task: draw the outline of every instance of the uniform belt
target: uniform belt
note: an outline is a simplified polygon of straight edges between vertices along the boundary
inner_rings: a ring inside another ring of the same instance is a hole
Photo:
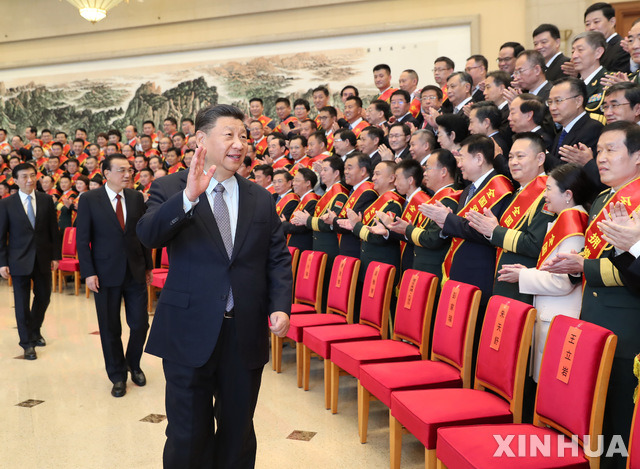
[[[224,313],[224,318],[234,318],[235,316],[235,310],[233,307],[231,310]]]

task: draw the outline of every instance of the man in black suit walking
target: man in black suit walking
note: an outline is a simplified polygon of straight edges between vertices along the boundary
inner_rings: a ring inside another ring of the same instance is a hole
[[[139,386],[146,385],[146,378],[139,365],[149,325],[147,306],[147,293],[146,286],[151,280],[152,261],[150,251],[141,244],[136,235],[136,224],[145,211],[144,198],[140,192],[128,188],[133,171],[126,157],[120,154],[112,154],[103,161],[102,168],[106,183],[103,187],[85,193],[80,199],[76,221],[78,252],[81,274],[90,290],[94,292],[101,341],[107,374],[113,385],[111,393],[115,397],[123,397],[126,392],[127,370],[131,372],[132,381]],[[121,340],[120,304],[124,298],[126,319],[130,329],[130,335],[125,354]]]
[[[35,360],[37,356],[34,347],[47,345],[41,334],[41,328],[50,299],[51,289],[51,271],[56,269],[60,255],[59,231],[57,226],[56,211],[51,196],[35,190],[37,180],[36,169],[29,163],[19,163],[13,170],[12,175],[19,188],[18,193],[0,201],[0,275],[5,278],[12,276],[17,327],[20,339],[19,345],[24,348],[24,359]],[[33,279],[34,302],[30,305],[30,290]]]
[[[164,468],[254,468],[257,445],[253,421],[263,367],[269,357],[268,321],[272,332],[281,337],[288,332],[292,290],[291,258],[286,246],[282,225],[276,213],[274,200],[266,190],[235,174],[247,152],[247,140],[243,113],[231,105],[217,105],[201,109],[196,118],[196,141],[198,146],[189,170],[156,180],[151,189],[148,211],[139,222],[137,232],[145,245],[155,247],[167,246],[171,267],[159,300],[146,351],[162,358],[166,382],[167,439],[164,450]]]

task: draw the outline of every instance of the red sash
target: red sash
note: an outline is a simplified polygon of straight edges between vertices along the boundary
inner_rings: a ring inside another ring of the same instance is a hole
[[[158,150],[151,148],[153,149],[147,150],[144,154],[145,156],[149,158],[155,156],[160,156],[160,152]]]
[[[274,162],[272,166],[274,170],[280,169],[292,164],[292,161],[290,160],[285,156],[283,156],[276,162]]]
[[[391,95],[396,91],[398,90],[394,88],[389,88],[376,99],[386,101],[388,104],[390,101]]]
[[[43,157],[38,160],[35,161],[36,167],[39,171],[41,171],[48,160],[44,157]]]
[[[570,237],[575,236],[583,236],[588,223],[588,213],[583,210],[575,208],[569,208],[562,211],[549,231],[546,233],[538,260],[536,267],[538,270],[553,251],[561,242]]]
[[[53,174],[50,174],[50,175],[56,184],[64,173],[64,172],[62,169],[58,168]]]
[[[183,170],[187,169],[186,168],[182,162],[179,162],[170,167],[169,168],[167,172],[169,174],[173,174],[179,171]]]
[[[314,120],[316,124],[318,130],[322,129],[322,124],[320,119],[318,114],[318,116],[316,116]]]
[[[96,176],[94,175],[100,174],[100,170],[97,168],[96,167],[87,177],[90,179],[94,177],[92,176]]]
[[[296,177],[295,176],[300,168],[309,168],[308,164],[310,160],[310,158],[306,156],[304,156],[294,164],[294,165],[289,171],[292,177]]]
[[[273,185],[272,184],[265,189],[270,192],[272,194],[273,194],[275,193],[275,189]]]
[[[46,192],[49,195],[57,197],[61,194],[60,193],[56,188],[51,188],[50,190]]]
[[[512,193],[513,189],[511,182],[504,176],[500,175],[496,175],[481,189],[477,191],[471,199],[456,215],[463,217],[471,210],[478,211],[485,208],[492,208],[505,197]],[[466,241],[462,238],[453,237],[450,246],[443,263],[443,282],[449,279],[450,272],[453,260],[458,248]]]
[[[70,153],[71,149],[70,145],[69,144],[65,144],[63,147],[63,150],[62,155],[68,155]],[[62,159],[61,157],[61,161],[62,163]]]
[[[518,230],[528,218],[532,216],[540,200],[544,195],[546,189],[547,175],[542,175],[536,177],[525,186],[517,195],[506,209],[503,214],[500,220],[500,225],[509,229],[513,229]],[[497,266],[504,249],[497,248],[496,266]]]
[[[281,214],[285,207],[290,201],[294,200],[298,201],[299,200],[299,196],[293,192],[290,192],[280,199],[276,205],[276,211],[279,217]]]
[[[604,210],[612,203],[620,202],[627,206],[627,210],[631,212],[637,209],[640,205],[640,178],[631,181],[619,189],[608,202],[604,204],[598,215],[591,221],[585,233],[585,246],[583,254],[586,259],[598,259],[608,245],[602,237],[602,233],[598,227],[597,223],[604,220]]]
[[[343,194],[347,195],[348,193],[347,189],[340,183],[336,181],[332,186],[317,202],[313,216],[315,217],[319,217],[325,213],[333,203],[334,200],[339,194]]]
[[[80,165],[82,166],[89,155],[84,152],[77,156],[77,160],[79,164]]]
[[[413,99],[411,102],[410,110],[409,111],[415,119],[420,114],[421,108],[421,101],[418,99]]]
[[[315,157],[310,158],[309,163],[309,168],[312,168],[313,164],[314,163],[323,160],[332,155],[328,152],[324,152],[320,154],[315,156]]]
[[[272,120],[272,119],[264,115],[262,115],[256,120],[258,120],[262,123],[263,127],[266,127]]]
[[[297,119],[296,118],[295,116],[289,116],[289,117],[279,124],[274,130],[276,132],[280,132],[285,134],[285,135],[291,130],[289,126],[289,123]],[[282,128],[286,128],[286,132],[283,132]]]
[[[374,219],[377,212],[382,210],[390,201],[397,201],[401,206],[404,202],[404,197],[399,194],[393,190],[390,190],[379,196],[377,200],[370,205],[366,210],[363,215],[362,222],[363,225],[370,225]]]
[[[362,120],[357,126],[350,130],[357,136],[358,138],[363,129],[369,126],[370,124],[366,121]]]
[[[332,132],[327,135],[326,134],[327,144],[327,149],[328,151],[332,151],[334,143],[334,133],[332,130]]]
[[[462,190],[456,190],[451,187],[446,187],[433,194],[435,195],[425,203],[434,205],[437,201],[442,201],[447,198],[448,198],[458,203]],[[419,213],[415,221],[414,225],[421,228],[425,228],[430,219],[425,216],[421,213]]]
[[[256,155],[259,156],[265,155],[264,154],[267,149],[268,145],[267,139],[263,137],[255,146],[256,150]]]
[[[150,181],[142,190],[142,192],[146,194],[147,193],[149,192],[151,186],[153,181]]]
[[[370,181],[365,181],[355,190],[347,200],[339,213],[338,218],[346,218],[346,214],[348,209],[353,209],[361,195],[368,190],[371,190],[375,192],[373,183]],[[339,245],[341,241],[342,233],[338,233],[337,236]]]
[[[418,209],[419,205],[423,203],[427,203],[430,199],[429,195],[425,192],[419,190],[411,199],[408,203],[403,212],[401,218],[410,224],[414,224],[414,223],[418,218],[421,214]],[[403,255],[407,244],[405,241],[401,241],[400,244],[401,252],[401,256]]]

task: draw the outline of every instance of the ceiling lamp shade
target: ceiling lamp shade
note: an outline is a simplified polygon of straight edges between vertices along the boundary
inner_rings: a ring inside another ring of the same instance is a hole
[[[116,6],[124,0],[66,0],[71,4],[78,8],[81,16],[90,22],[95,23],[105,18],[107,14],[108,10]]]

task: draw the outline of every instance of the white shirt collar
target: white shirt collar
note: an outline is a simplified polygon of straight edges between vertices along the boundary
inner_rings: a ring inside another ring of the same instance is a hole
[[[119,194],[124,201],[124,190],[123,190],[118,193],[117,193],[111,189],[107,184],[104,185],[106,191],[109,198],[109,200],[114,200],[117,194],[118,195]]]
[[[368,176],[367,178],[366,178],[358,183],[356,185],[352,186],[352,190],[355,192],[363,183],[369,180]]]
[[[534,90],[531,90],[530,93],[535,95],[537,96],[540,91],[548,82],[548,80],[543,80],[545,81]]]
[[[421,188],[419,187],[415,189],[413,193],[406,198],[406,203],[408,204],[414,196],[417,193],[421,191]]]
[[[601,66],[599,66],[593,73],[586,78],[584,80],[585,84],[587,84],[587,86],[596,75],[603,67]]]
[[[508,105],[508,101],[506,100],[504,100],[501,104],[497,105],[498,109],[501,110],[506,106]]]
[[[474,184],[476,191],[485,179],[486,179],[493,169],[491,169],[485,173],[481,176],[475,181],[473,182],[473,186]]]
[[[464,100],[458,105],[455,107],[455,111],[458,112],[469,102],[472,100],[472,97],[470,96]]]
[[[582,113],[575,118],[565,127],[563,127],[563,131],[564,129],[567,133],[571,131],[572,128],[579,119],[587,113],[584,110]]]
[[[546,64],[546,66],[549,67],[554,60],[560,55],[561,55],[561,52],[559,50]]]
[[[31,191],[33,192],[31,194],[27,194],[20,190],[18,192],[21,199],[21,201],[23,205],[26,203],[28,195],[29,196],[31,196],[31,200],[34,201],[35,201],[35,191]]]
[[[350,129],[352,129],[356,127],[363,119],[360,117],[352,123],[350,123]]]
[[[221,183],[225,189],[229,196],[234,196],[237,190],[238,186],[237,179],[233,176],[221,182]],[[220,181],[216,180],[215,175],[214,175],[209,184],[206,190],[206,194],[210,194],[213,190]]]
[[[614,33],[607,38],[606,37],[606,42],[609,43],[614,37],[618,35],[615,31]]]
[[[450,187],[454,184],[448,184],[446,185],[445,185],[440,188],[436,191],[435,191],[434,195],[438,193],[442,190],[448,187]]]
[[[423,164],[426,164],[428,160],[431,155],[431,153],[427,155],[421,160],[420,165],[423,166],[425,165]]]

